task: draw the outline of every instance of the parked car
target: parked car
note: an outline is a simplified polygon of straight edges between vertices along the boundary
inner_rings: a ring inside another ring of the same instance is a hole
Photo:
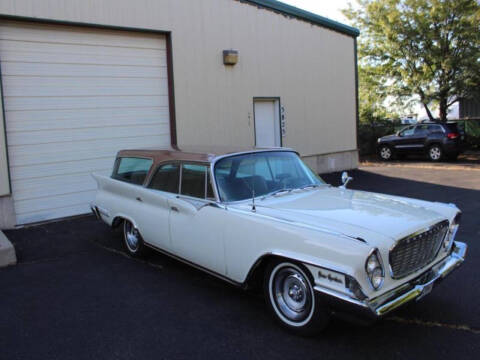
[[[421,124],[406,127],[394,134],[385,136],[378,139],[377,144],[378,153],[381,159],[386,161],[396,157],[400,157],[406,155],[422,155],[426,156],[432,161],[439,161],[445,158],[456,159],[462,150],[462,135],[458,132],[457,124],[453,123],[423,123]]]
[[[467,245],[454,240],[462,212],[454,205],[345,189],[350,178],[344,173],[342,186],[336,187],[327,184],[306,165],[295,151],[283,148],[230,150],[192,148],[180,150],[125,150],[118,153],[111,176],[94,175],[99,187],[91,209],[97,217],[113,227],[122,227],[125,249],[131,256],[138,256],[150,248],[166,254],[243,288],[262,284],[267,306],[279,323],[288,329],[303,334],[312,334],[325,327],[332,314],[349,313],[361,319],[376,319],[415,299],[420,299],[431,291],[433,286],[464,262]]]

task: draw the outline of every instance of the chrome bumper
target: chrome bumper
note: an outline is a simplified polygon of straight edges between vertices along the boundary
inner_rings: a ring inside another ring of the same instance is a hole
[[[414,299],[418,300],[430,292],[435,283],[443,279],[464,262],[467,247],[466,243],[454,242],[452,253],[421,276],[410,282],[400,287],[369,302],[368,304],[371,310],[378,316],[384,315],[393,310]]]
[[[378,297],[371,300],[359,300],[325,290],[315,286],[315,290],[340,300],[345,304],[352,306],[358,310],[362,310],[365,315],[376,317],[380,317],[415,299],[418,300],[429,293],[432,289],[435,283],[439,282],[464,262],[465,257],[467,250],[467,244],[460,242],[454,242],[450,255],[416,278]]]

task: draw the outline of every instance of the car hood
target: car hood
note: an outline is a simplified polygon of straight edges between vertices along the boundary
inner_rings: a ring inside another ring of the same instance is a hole
[[[445,219],[450,218],[455,211],[444,204],[435,203],[368,192],[348,190],[327,186],[312,190],[296,190],[292,193],[269,197],[256,201],[256,213],[300,225],[305,225],[327,231],[339,233],[350,237],[363,239],[369,244],[380,247],[391,245],[397,240]],[[251,208],[251,204],[244,204],[244,209]],[[441,208],[441,212],[434,208]]]
[[[386,141],[396,139],[397,137],[397,135],[395,134],[390,134],[392,135],[387,135],[380,138],[382,141]]]

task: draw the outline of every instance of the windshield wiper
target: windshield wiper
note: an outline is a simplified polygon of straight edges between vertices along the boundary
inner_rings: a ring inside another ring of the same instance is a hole
[[[309,184],[298,188],[300,190],[306,189],[309,188],[316,188],[321,186],[318,184]]]
[[[262,197],[262,200],[266,198],[267,197],[276,195],[283,192],[287,192],[288,193],[294,190],[293,188],[285,188],[281,189],[278,189],[272,192],[267,194]]]

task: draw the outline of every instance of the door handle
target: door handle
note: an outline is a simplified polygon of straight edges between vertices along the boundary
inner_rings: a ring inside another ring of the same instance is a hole
[[[175,212],[179,212],[178,208],[175,206],[171,206],[171,210]]]
[[[137,201],[142,202],[143,201],[140,197],[136,197],[136,199]]]

